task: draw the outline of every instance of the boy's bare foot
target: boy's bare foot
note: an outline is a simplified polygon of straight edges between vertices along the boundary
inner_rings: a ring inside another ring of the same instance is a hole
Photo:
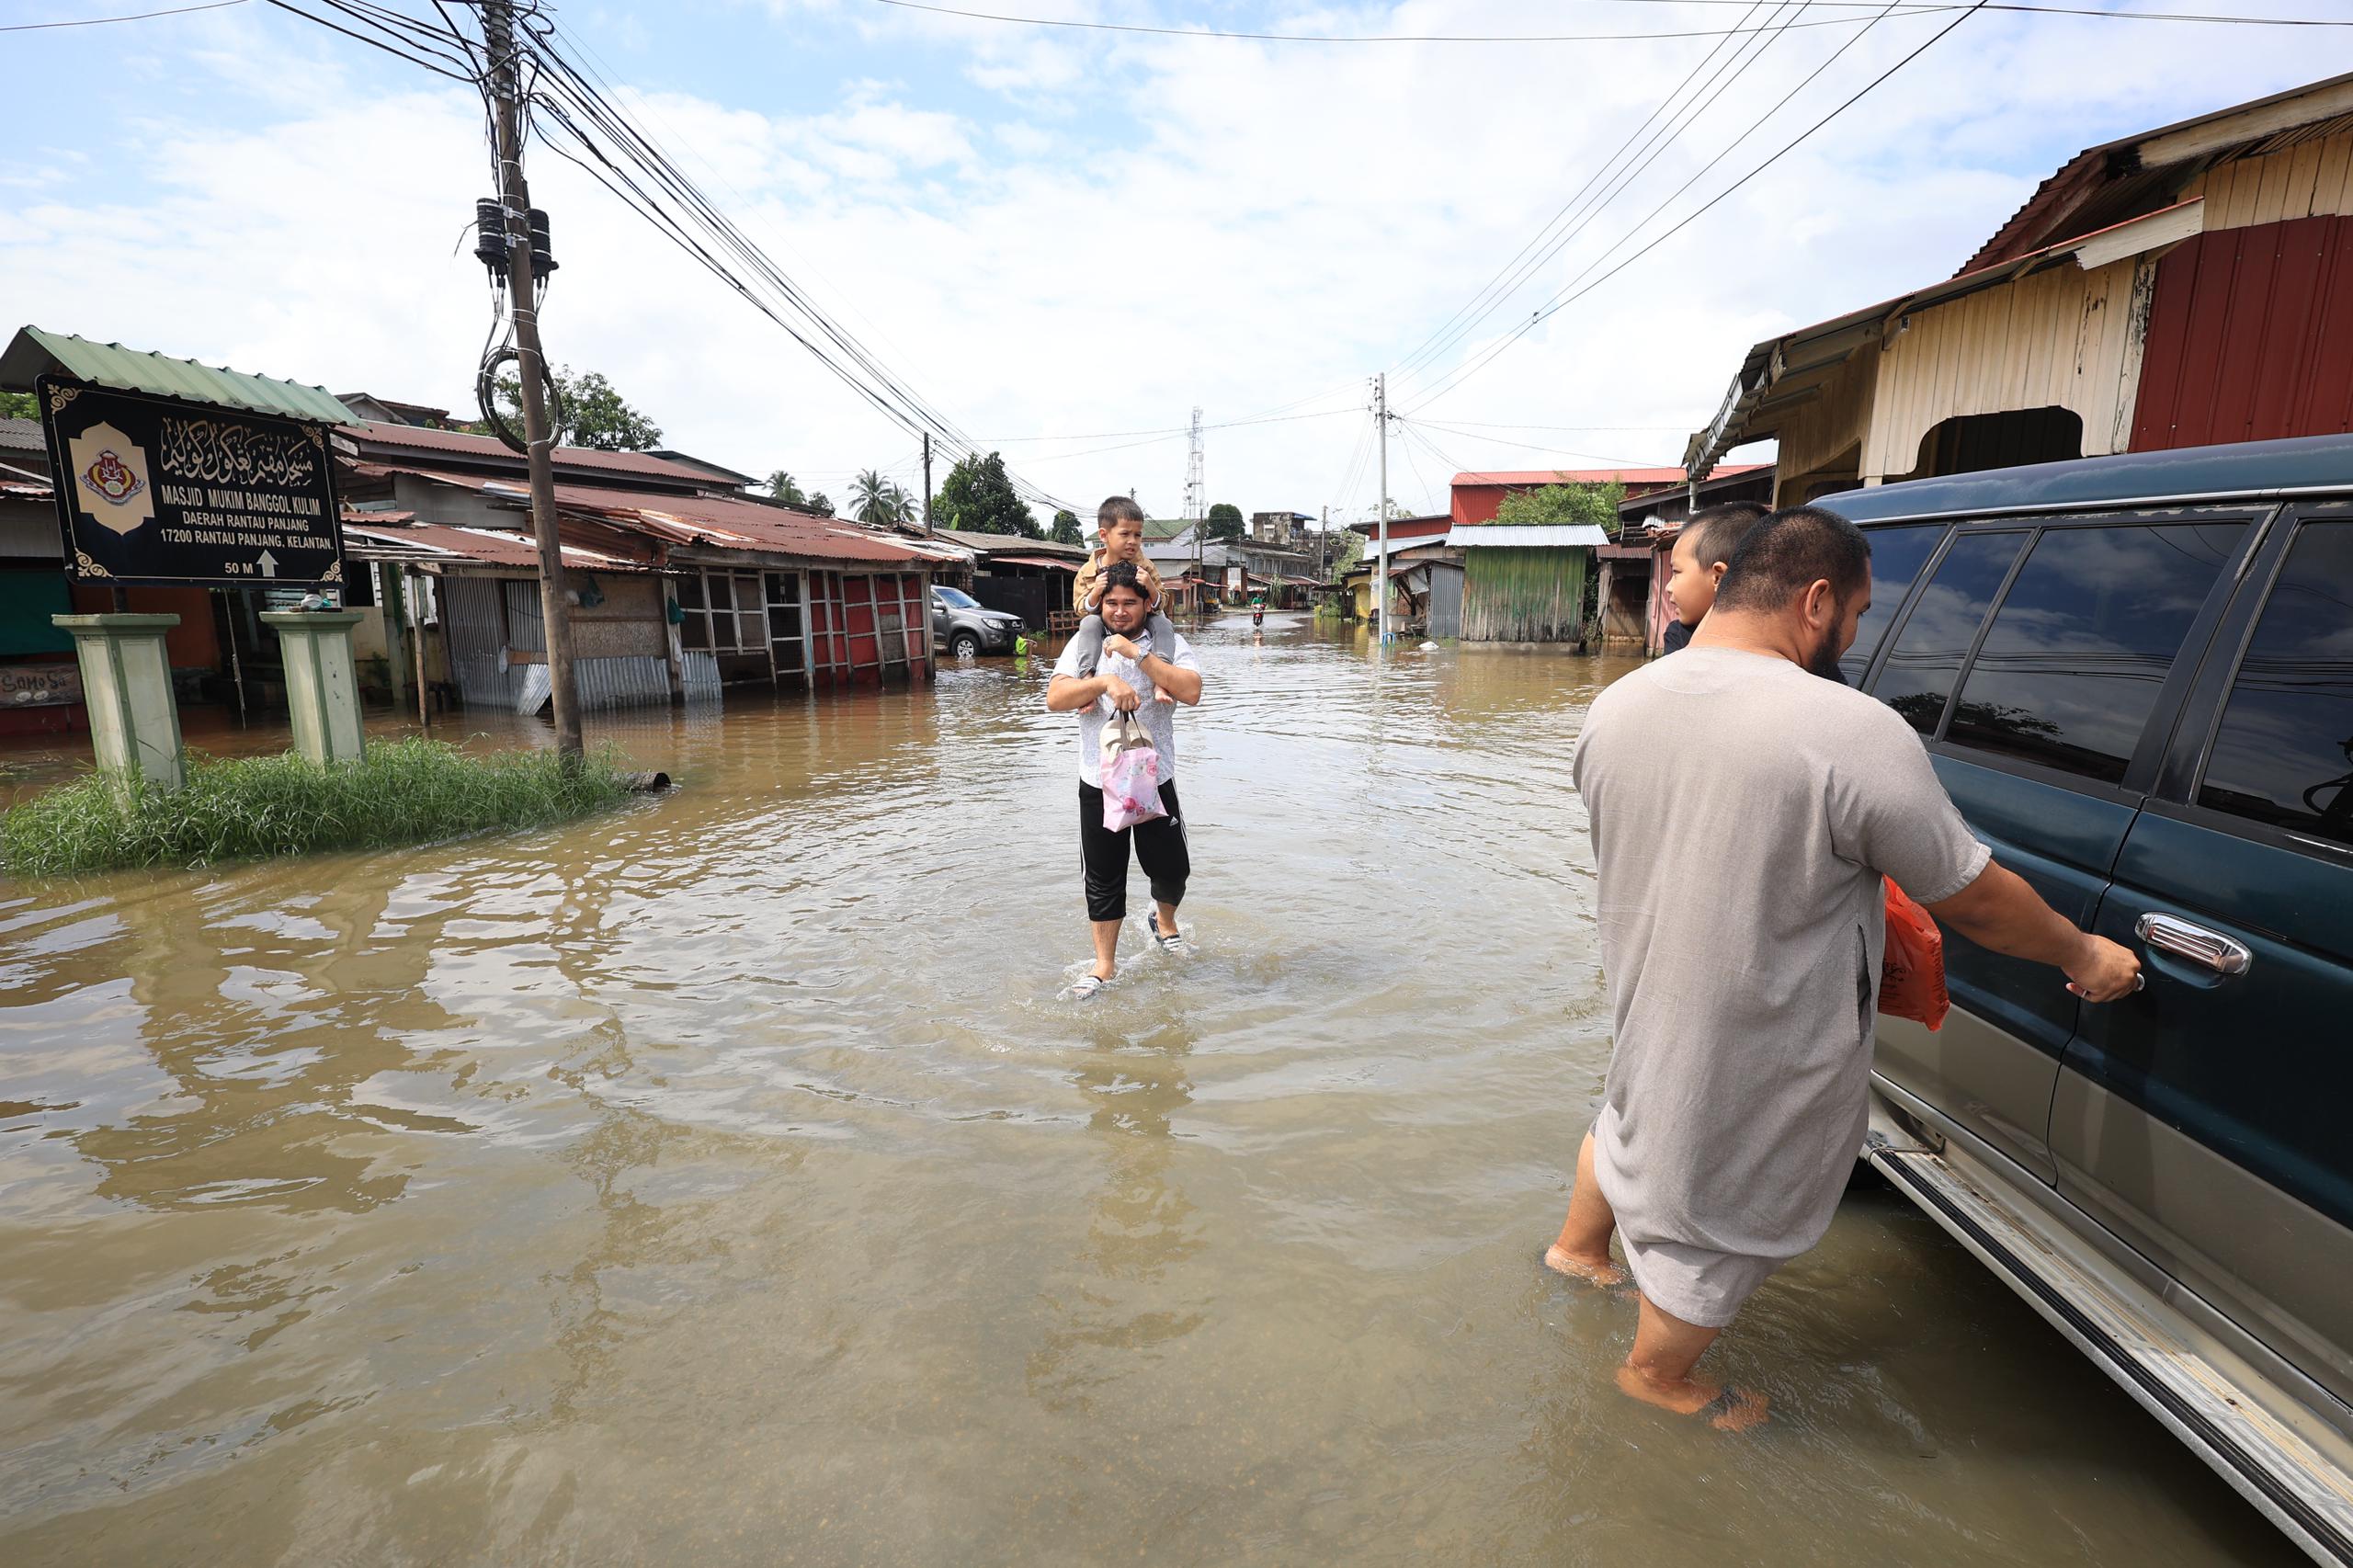
[[[1555,1272],[1606,1288],[1623,1284],[1628,1278],[1625,1271],[1606,1255],[1597,1260],[1576,1257],[1556,1243],[1548,1247],[1543,1259],[1545,1266]]]
[[[1615,1376],[1621,1392],[1639,1401],[1678,1415],[1705,1416],[1715,1429],[1743,1433],[1769,1421],[1769,1401],[1761,1393],[1710,1384],[1690,1378],[1668,1382],[1651,1379],[1631,1365],[1620,1364]]]

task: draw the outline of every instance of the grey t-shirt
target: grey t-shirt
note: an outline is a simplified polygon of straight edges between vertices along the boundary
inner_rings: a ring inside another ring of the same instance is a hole
[[[1143,699],[1136,711],[1159,755],[1158,778],[1164,783],[1174,779],[1177,767],[1174,718],[1178,704],[1155,702],[1156,687],[1135,661],[1109,654],[1098,661],[1097,675],[1116,675],[1134,688]],[[1082,783],[1100,787],[1100,739],[1103,724],[1114,710],[1108,696],[1079,713],[1078,776]],[[1172,629],[1174,652],[1166,656],[1171,664],[1188,670],[1199,668],[1192,645]],[[1078,676],[1076,639],[1066,644],[1052,671],[1053,676]],[[1132,638],[1142,656],[1154,653],[1150,634],[1140,632]]]
[[[1696,646],[1619,680],[1593,702],[1572,766],[1597,859],[1600,941],[1617,1037],[1595,1139],[1602,1191],[1610,1199],[1639,1283],[1656,1304],[1688,1322],[1720,1326],[1779,1263],[1814,1244],[1828,1223],[1863,1135],[1883,933],[1882,873],[1924,904],[1954,895],[1976,878],[1989,859],[1938,783],[1921,742],[1903,719],[1879,701],[1768,655]]]

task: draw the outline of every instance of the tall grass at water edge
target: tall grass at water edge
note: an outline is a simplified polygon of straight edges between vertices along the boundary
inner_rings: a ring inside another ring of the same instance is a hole
[[[0,814],[0,869],[18,877],[56,876],[123,869],[173,867],[432,842],[488,829],[519,829],[564,822],[615,805],[630,792],[617,755],[602,751],[567,769],[554,751],[517,751],[474,756],[444,743],[412,739],[369,744],[361,759],[317,767],[291,753],[262,757],[190,758],[185,785],[177,790],[97,773],[40,793]]]

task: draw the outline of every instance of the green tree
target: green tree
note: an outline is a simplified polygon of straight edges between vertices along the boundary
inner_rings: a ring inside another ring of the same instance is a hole
[[[1050,537],[1056,542],[1072,545],[1080,545],[1085,542],[1078,517],[1071,510],[1063,509],[1055,512]]]
[[[39,405],[35,394],[30,393],[0,392],[0,417],[35,419],[39,418]]]
[[[1619,519],[1618,507],[1626,492],[1622,482],[1592,483],[1566,481],[1527,491],[1513,492],[1505,495],[1494,522],[1500,524],[1587,524],[1614,528]]]
[[[852,515],[862,523],[896,527],[909,521],[910,500],[903,488],[876,471],[870,470],[859,472],[853,481],[850,501]]]
[[[783,505],[798,508],[806,509],[810,498],[789,472],[780,470],[772,472],[767,483],[771,498]]]
[[[626,402],[603,374],[593,371],[575,374],[566,366],[553,374],[558,396],[555,436],[559,445],[606,450],[644,450],[660,445],[664,435],[660,426]],[[523,428],[519,377],[511,371],[498,379],[497,396],[501,413],[510,430],[520,437]],[[464,427],[476,433],[489,434],[485,425],[474,424]]]
[[[1337,584],[1349,567],[1357,563],[1364,555],[1367,546],[1365,537],[1351,530],[1340,530],[1334,536],[1329,580]]]
[[[1211,542],[1239,540],[1246,533],[1246,523],[1243,513],[1233,504],[1218,503],[1210,507],[1203,537]]]
[[[819,517],[831,517],[835,515],[835,505],[824,492],[811,492],[804,502],[804,509]]]
[[[1045,534],[1014,488],[1000,454],[992,452],[984,458],[973,453],[960,460],[949,470],[935,498],[935,516],[940,526],[967,531],[1043,539]]]

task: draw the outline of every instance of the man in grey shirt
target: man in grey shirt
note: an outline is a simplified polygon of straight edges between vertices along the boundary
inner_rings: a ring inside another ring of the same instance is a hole
[[[1834,513],[1801,506],[1757,523],[1734,553],[1714,603],[1686,652],[1622,678],[1594,701],[1573,762],[1597,860],[1600,934],[1616,1030],[1603,1107],[1581,1150],[1568,1220],[1545,1261],[1559,1271],[1609,1284],[1621,1277],[1609,1251],[1614,1229],[1642,1295],[1636,1340],[1618,1381],[1634,1397],[1735,1430],[1765,1420],[1765,1400],[1694,1379],[1697,1359],[1775,1267],[1815,1244],[1828,1226],[1864,1134],[1883,928],[1882,874],[1979,945],[2060,968],[2077,994],[2102,1003],[2137,987],[2139,961],[2122,947],[2075,929],[1976,841],[1939,785],[1919,737],[1893,710],[1829,678],[1870,602],[1869,547],[1859,530]]]

